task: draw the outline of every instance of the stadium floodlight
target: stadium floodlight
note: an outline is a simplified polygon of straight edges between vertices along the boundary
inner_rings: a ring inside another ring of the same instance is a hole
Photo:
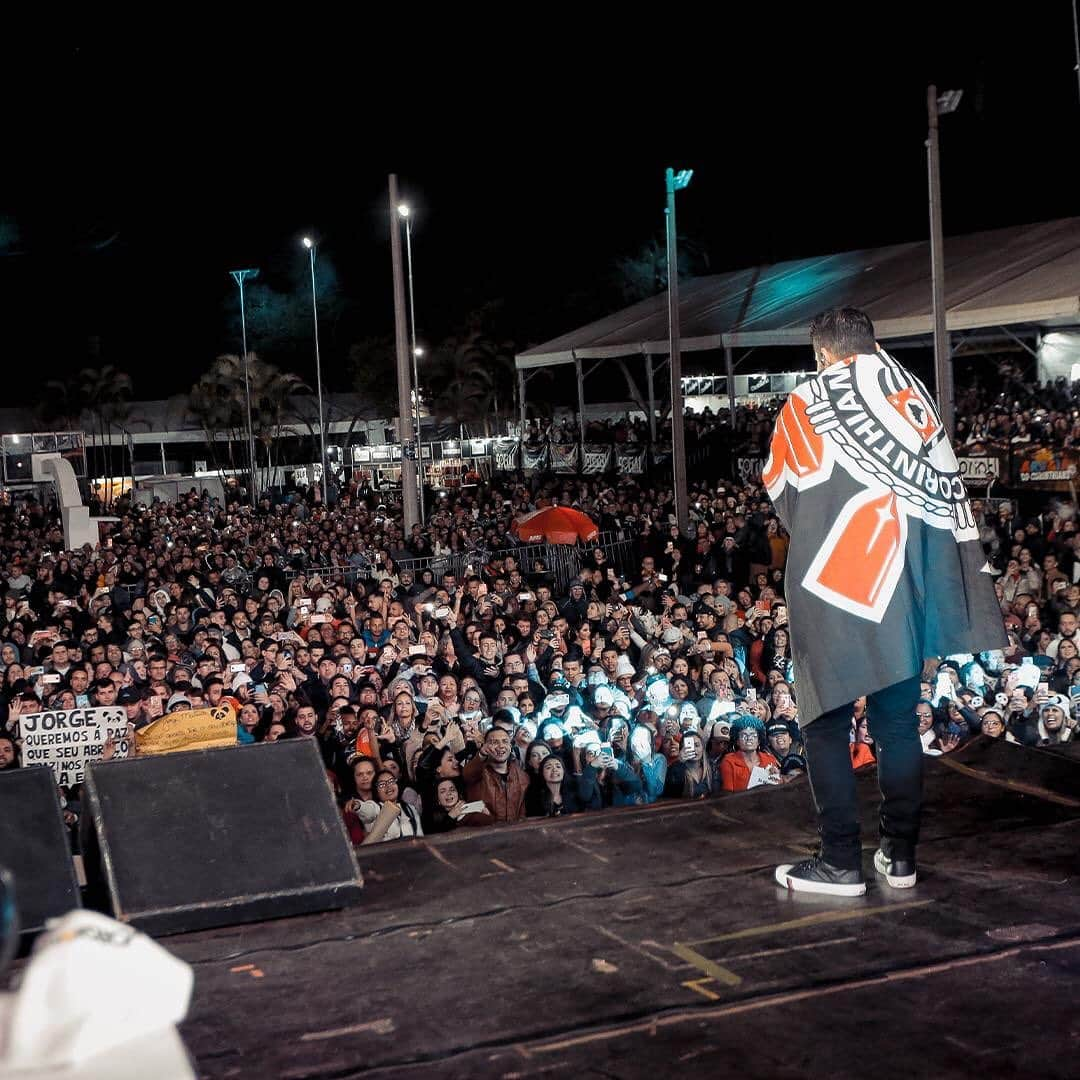
[[[955,112],[961,102],[964,91],[962,90],[947,90],[938,95],[937,100],[937,110],[939,115],[947,115]]]

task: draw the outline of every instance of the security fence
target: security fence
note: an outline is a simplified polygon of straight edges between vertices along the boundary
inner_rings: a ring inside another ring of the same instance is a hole
[[[607,563],[628,579],[632,578],[639,566],[637,542],[620,531],[602,533],[597,540],[587,545],[535,544],[503,548],[496,551],[476,549],[420,558],[405,557],[393,560],[395,573],[410,572],[416,580],[424,570],[430,570],[438,582],[445,574],[452,574],[460,581],[471,572],[477,571],[494,557],[513,557],[526,577],[542,575],[552,580],[557,593],[565,593],[573,579],[579,575],[591,552],[598,547],[604,551]],[[317,575],[327,582],[340,581],[350,587],[363,578],[380,577],[385,571],[385,566],[364,557],[346,565],[331,565],[284,568],[285,579],[290,581],[300,575],[310,578]]]

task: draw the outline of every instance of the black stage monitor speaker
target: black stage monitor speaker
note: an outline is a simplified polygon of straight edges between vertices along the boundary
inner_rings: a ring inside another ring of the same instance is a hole
[[[84,842],[88,877],[100,868],[115,917],[153,934],[166,934],[342,907],[358,900],[363,880],[314,740],[296,739],[264,744],[142,757],[91,765],[87,771],[84,800],[95,835]],[[91,857],[95,845],[101,860]]]
[[[24,943],[44,929],[46,920],[82,906],[53,771],[45,765],[6,770],[0,774],[0,864],[10,871],[13,878],[17,915]]]

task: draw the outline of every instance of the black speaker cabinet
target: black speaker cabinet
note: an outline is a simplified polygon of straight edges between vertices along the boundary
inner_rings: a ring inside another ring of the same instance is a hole
[[[84,816],[94,834],[83,839],[88,876],[100,874],[114,918],[159,935],[343,907],[358,900],[363,880],[314,740],[296,739],[272,743],[142,757],[90,765],[85,781]]]
[[[6,770],[0,773],[0,864],[10,872],[14,882],[18,923],[24,945],[44,928],[46,920],[82,906],[53,772],[46,765]]]

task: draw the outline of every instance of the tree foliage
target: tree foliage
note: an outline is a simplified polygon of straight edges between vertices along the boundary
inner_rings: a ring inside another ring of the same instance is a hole
[[[226,354],[216,358],[211,366],[192,387],[188,399],[189,411],[203,429],[214,466],[222,475],[225,468],[247,468],[247,409],[243,358],[233,354]],[[252,430],[258,448],[255,482],[259,491],[269,485],[276,458],[276,444],[284,428],[295,419],[290,403],[292,395],[312,392],[309,386],[295,374],[283,372],[274,365],[263,361],[254,353],[248,353],[248,378],[250,387]]]
[[[615,286],[624,302],[633,303],[667,290],[668,276],[666,238],[661,235],[652,237],[633,254],[616,259],[613,276]],[[680,279],[696,277],[708,273],[710,267],[708,254],[703,244],[692,238],[678,236],[678,269]]]

